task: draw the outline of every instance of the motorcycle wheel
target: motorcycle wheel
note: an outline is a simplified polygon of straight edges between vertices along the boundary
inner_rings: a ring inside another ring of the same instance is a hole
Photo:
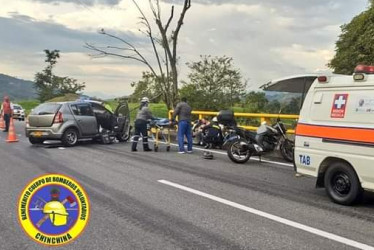
[[[289,140],[285,140],[280,146],[280,152],[284,159],[289,162],[293,162],[294,156],[294,142],[293,142]]]
[[[245,142],[246,141],[242,139],[238,139],[232,142],[231,142],[228,148],[227,153],[230,160],[236,163],[242,164],[248,161],[252,155],[252,153],[251,151],[247,149],[243,149],[243,146],[240,145],[241,142]]]

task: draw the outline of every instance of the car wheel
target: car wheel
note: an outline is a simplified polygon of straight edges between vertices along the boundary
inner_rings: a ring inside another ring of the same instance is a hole
[[[326,191],[331,200],[339,204],[346,205],[350,205],[355,202],[362,192],[361,186],[358,178],[355,172],[352,167],[348,164],[344,162],[333,162],[328,168],[325,174],[324,181]]]
[[[32,136],[28,137],[29,138],[29,142],[32,144],[40,144],[44,142],[44,140],[40,138],[30,137]]]
[[[64,146],[71,147],[76,145],[78,141],[78,131],[76,129],[70,128],[65,131],[62,137],[62,142]]]

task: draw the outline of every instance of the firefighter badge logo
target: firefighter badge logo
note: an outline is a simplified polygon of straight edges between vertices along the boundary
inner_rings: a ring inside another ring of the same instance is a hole
[[[79,183],[67,176],[56,174],[48,174],[33,179],[23,190],[19,198],[18,207],[18,218],[21,225],[27,235],[37,242],[49,246],[57,246],[70,243],[78,237],[83,231],[87,224],[90,213],[89,201],[86,193]]]

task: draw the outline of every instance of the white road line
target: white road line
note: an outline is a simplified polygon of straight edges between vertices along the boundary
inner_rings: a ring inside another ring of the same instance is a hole
[[[195,194],[206,198],[229,206],[251,213],[268,219],[283,224],[317,235],[340,243],[360,249],[369,250],[374,250],[374,247],[337,235],[324,231],[296,222],[268,213],[252,208],[230,201],[222,198],[199,191],[182,185],[165,180],[158,180],[158,182]]]
[[[294,166],[293,164],[280,162],[274,161],[263,159],[261,159],[261,163],[262,162],[274,164],[285,166],[291,167],[295,167]],[[260,159],[258,157],[252,158],[251,156],[251,159],[255,160],[260,161]]]
[[[293,167],[293,164],[280,162],[274,161],[263,159],[261,159],[261,163],[262,162],[274,164],[279,165],[291,167]],[[221,152],[216,150],[206,149],[205,149],[194,147],[193,150],[203,151],[207,151],[213,153],[215,153],[223,155],[227,155],[227,153],[225,152]],[[257,157],[251,157],[251,160],[255,160],[260,161],[260,159]],[[174,146],[178,146],[178,144],[171,143],[170,145]],[[163,143],[165,142],[161,142],[159,143]]]

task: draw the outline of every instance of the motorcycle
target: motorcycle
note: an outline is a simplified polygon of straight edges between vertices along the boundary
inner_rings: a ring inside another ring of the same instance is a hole
[[[294,142],[288,139],[286,135],[286,129],[283,123],[278,118],[276,123],[270,126],[264,123],[257,129],[257,132],[252,132],[248,131],[246,136],[235,135],[228,140],[227,139],[228,147],[227,152],[228,156],[233,162],[238,163],[244,163],[248,161],[251,156],[261,156],[267,153],[274,151],[275,149],[279,149],[281,154],[286,161],[293,162],[293,156]]]
[[[221,148],[225,141],[226,137],[223,131],[225,127],[224,125],[218,123],[218,121],[216,117],[214,117],[211,122],[208,122],[208,121],[204,119],[195,121],[193,124],[192,128],[194,143],[195,145],[204,146],[204,148],[208,149]]]
[[[211,122],[207,122],[205,119],[196,121],[193,126],[193,130],[195,137],[199,139],[198,145],[204,146],[204,148],[209,149],[219,148],[221,149],[226,147],[227,145],[226,141],[233,137],[235,135],[239,135],[245,137],[248,131],[245,130],[236,126],[236,123],[234,119],[234,113],[230,110],[221,110],[218,115],[211,120]]]

